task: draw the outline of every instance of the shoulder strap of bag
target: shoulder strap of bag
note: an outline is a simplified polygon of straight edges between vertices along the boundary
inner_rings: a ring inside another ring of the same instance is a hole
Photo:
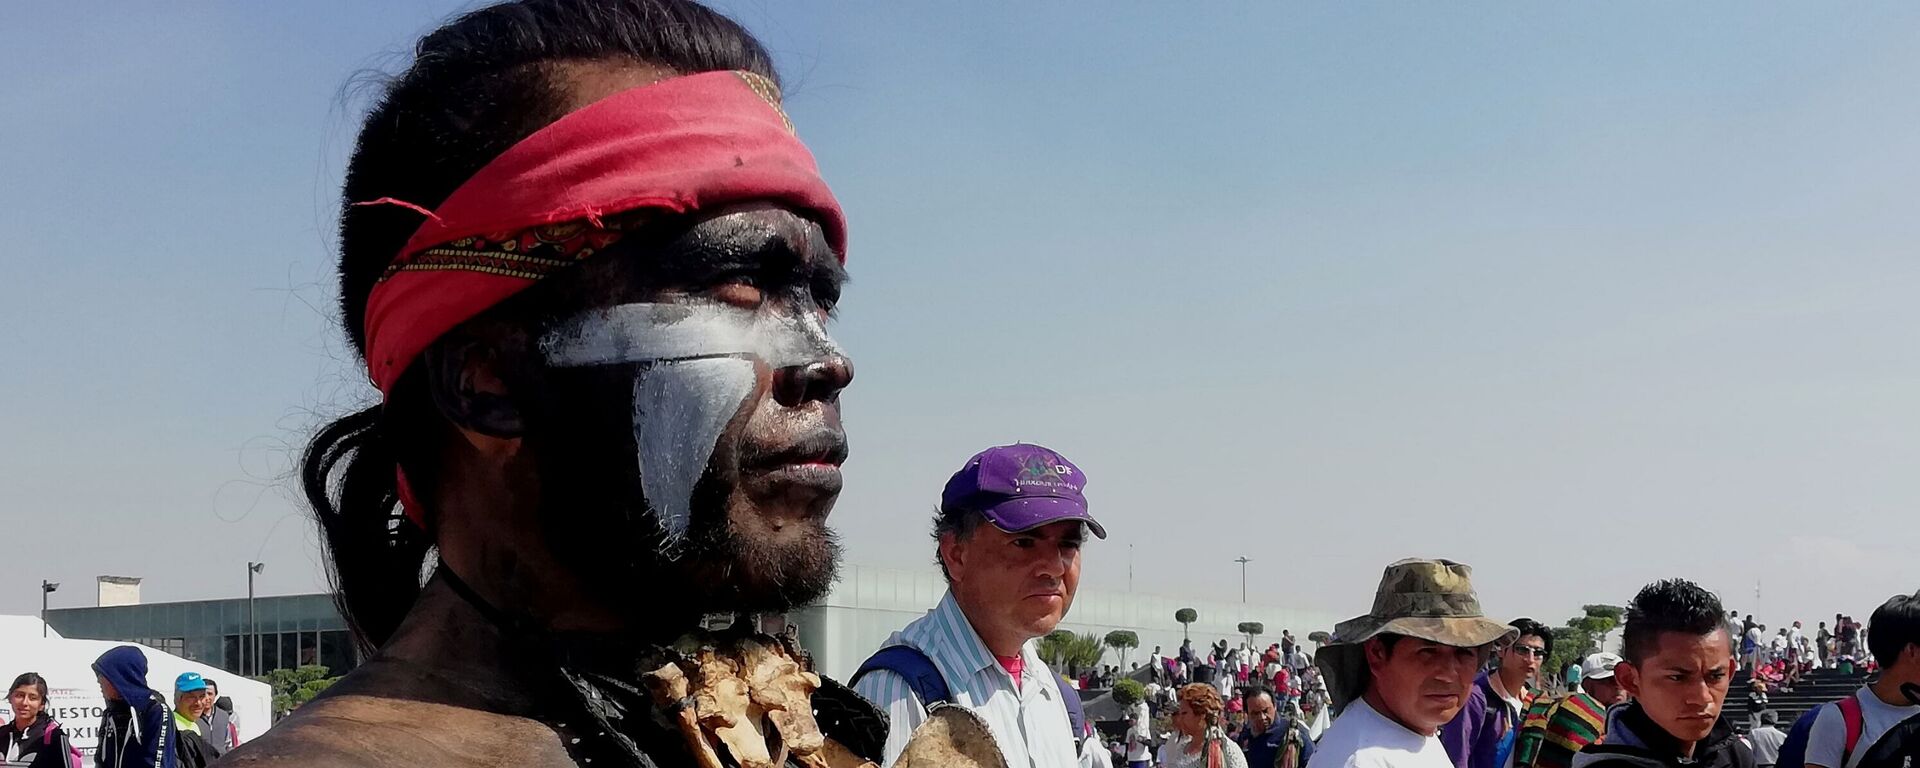
[[[1864,728],[1863,710],[1856,694],[1844,698],[1837,702],[1846,726],[1846,738],[1841,765],[1832,768],[1844,768],[1849,761],[1862,736]]]
[[[1059,691],[1066,711],[1075,745],[1077,750],[1084,742],[1087,736],[1086,721],[1083,704],[1076,690],[1070,690],[1063,680],[1055,684]]]
[[[902,678],[924,707],[930,708],[937,703],[951,703],[951,695],[949,687],[937,668],[925,653],[914,647],[905,645],[894,645],[880,650],[866,660],[848,681],[848,687],[855,685],[867,674],[876,670],[885,670],[893,672]]]

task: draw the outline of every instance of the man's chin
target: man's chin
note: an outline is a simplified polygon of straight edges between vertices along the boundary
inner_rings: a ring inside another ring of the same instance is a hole
[[[715,547],[698,547],[681,560],[689,581],[712,602],[706,612],[761,612],[784,611],[819,600],[833,586],[842,549],[831,531],[817,521],[796,524],[804,530],[756,531],[744,534],[730,530]]]

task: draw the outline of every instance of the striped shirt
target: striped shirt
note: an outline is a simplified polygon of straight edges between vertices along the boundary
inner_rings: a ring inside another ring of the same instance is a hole
[[[932,611],[891,636],[883,646],[909,645],[927,655],[948,685],[953,703],[970,709],[985,721],[1010,768],[1078,768],[1080,764],[1057,678],[1036,655],[1037,640],[1029,640],[1020,648],[1024,664],[1019,687],[984,644],[949,592]],[[883,766],[894,765],[915,729],[926,719],[924,705],[912,692],[904,679],[891,671],[878,670],[863,676],[853,688],[888,713],[891,727],[885,744]]]

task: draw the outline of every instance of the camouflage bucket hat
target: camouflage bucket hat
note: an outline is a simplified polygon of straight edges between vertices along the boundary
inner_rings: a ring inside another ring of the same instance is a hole
[[[1337,624],[1328,644],[1316,654],[1316,663],[1327,682],[1336,715],[1365,690],[1369,675],[1363,648],[1365,641],[1381,634],[1401,635],[1455,647],[1482,647],[1518,634],[1514,628],[1486,618],[1471,584],[1471,566],[1447,560],[1406,559],[1393,563],[1385,569],[1370,613]]]

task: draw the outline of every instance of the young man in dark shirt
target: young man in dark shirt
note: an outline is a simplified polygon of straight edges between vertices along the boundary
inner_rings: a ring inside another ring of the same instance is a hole
[[[1642,589],[1628,609],[1623,638],[1623,660],[1615,667],[1615,676],[1634,701],[1610,711],[1604,743],[1587,747],[1575,757],[1573,768],[1754,768],[1753,755],[1721,713],[1735,667],[1721,603],[1713,594],[1691,582],[1677,579],[1657,582]]]

